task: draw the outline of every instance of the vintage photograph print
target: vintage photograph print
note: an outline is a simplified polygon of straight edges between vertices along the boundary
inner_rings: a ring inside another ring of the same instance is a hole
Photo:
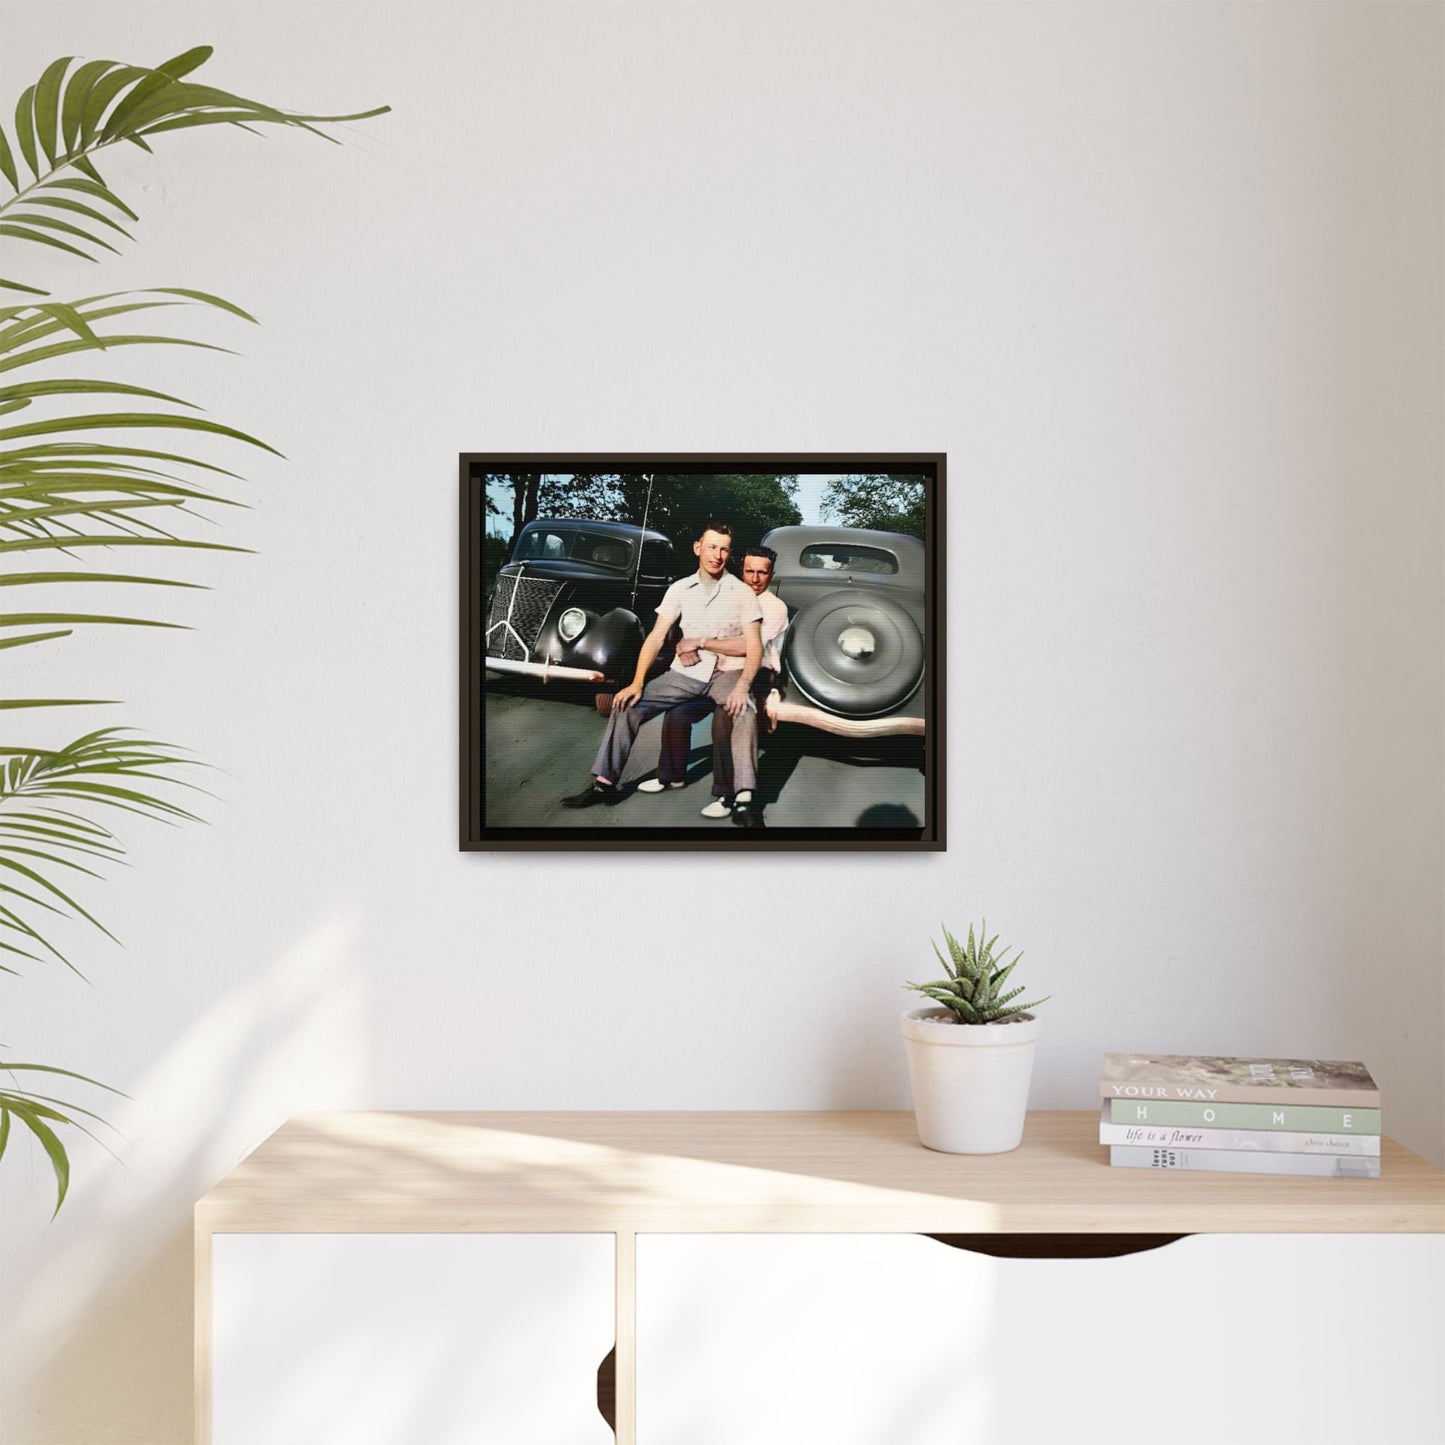
[[[460,844],[463,849],[617,848],[938,850],[944,848],[944,457],[939,454],[673,455],[467,454],[461,456]]]

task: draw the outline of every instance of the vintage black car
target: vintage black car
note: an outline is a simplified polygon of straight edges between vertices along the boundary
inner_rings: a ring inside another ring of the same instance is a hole
[[[773,587],[791,611],[782,657],[787,683],[786,700],[771,700],[768,710],[776,721],[798,723],[849,738],[924,734],[925,616],[926,551],[923,543],[914,537],[887,532],[819,525],[774,528],[762,541],[777,552]]]
[[[492,671],[589,682],[629,682],[654,611],[674,575],[673,546],[664,534],[626,523],[546,518],[524,525],[491,593],[485,631],[485,666]]]

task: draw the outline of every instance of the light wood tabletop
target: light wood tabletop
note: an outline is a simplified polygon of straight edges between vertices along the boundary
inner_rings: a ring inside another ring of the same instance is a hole
[[[195,1410],[197,1445],[211,1442],[212,1246],[216,1234],[262,1232],[307,1233],[476,1232],[609,1233],[615,1236],[615,1344],[608,1371],[609,1412],[619,1445],[632,1445],[636,1427],[636,1240],[649,1233],[883,1233],[944,1235],[983,1252],[1084,1254],[1145,1248],[1179,1234],[1445,1233],[1445,1174],[1390,1139],[1382,1140],[1382,1178],[1375,1180],[1137,1170],[1109,1167],[1107,1148],[1098,1143],[1098,1112],[1033,1112],[1018,1150],[992,1156],[956,1156],[927,1151],[918,1141],[911,1112],[328,1113],[297,1116],[278,1130],[199,1201],[195,1211]]]
[[[1106,1148],[1097,1142],[1098,1112],[1032,1112],[1020,1148],[997,1156],[954,1156],[921,1147],[910,1112],[329,1113],[298,1116],[279,1129],[197,1204],[198,1232],[337,1231],[899,1232],[991,1234],[1445,1232],[1445,1174],[1389,1138],[1382,1142],[1382,1177],[1375,1180],[1111,1169]]]

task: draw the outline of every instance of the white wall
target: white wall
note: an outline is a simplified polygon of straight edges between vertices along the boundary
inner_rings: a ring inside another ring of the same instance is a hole
[[[104,715],[186,742],[221,769],[208,829],[134,829],[136,869],[86,896],[127,942],[123,952],[76,934],[92,987],[51,970],[5,986],[4,1044],[122,1086],[120,1162],[77,1146],[74,1197],[50,1226],[45,1163],[19,1149],[3,1163],[5,1439],[19,1445],[174,1445],[189,1438],[189,1210],[194,1199],[291,1112],[315,1107],[906,1107],[896,1016],[937,924],[987,912],[1049,993],[1035,1106],[1087,1107],[1103,1051],[1122,1048],[1365,1057],[1382,1083],[1390,1133],[1442,1161],[1442,1056],[1442,195],[1441,6],[127,4],[6,4],[4,111],[50,59],[68,52],[153,63],[203,40],[218,48],[202,78],[293,108],[395,107],[333,148],[300,136],[185,133],[108,171],[142,215],[139,243],[97,278],[56,265],[59,294],[139,284],[196,284],[251,307],[264,326],[212,328],[241,358],[132,356],[128,375],[187,395],[276,444],[290,460],[247,462],[253,511],[225,518],[224,536],[258,555],[188,563],[217,589],[173,604],[195,633],[100,637],[26,674],[129,701]],[[737,899],[699,919],[700,857],[460,856],[456,850],[456,453],[500,449],[945,449],[949,456],[949,852],[937,857],[736,858],[705,876]],[[755,922],[746,900],[765,885],[789,901]]]

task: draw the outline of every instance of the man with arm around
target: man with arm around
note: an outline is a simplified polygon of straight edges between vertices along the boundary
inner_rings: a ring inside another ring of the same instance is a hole
[[[743,827],[764,827],[761,803],[755,801],[754,792],[736,783],[732,762],[732,717],[723,709],[714,710],[706,696],[669,711],[664,718],[658,777],[640,784],[639,791],[656,792],[684,785],[693,722],[713,713],[713,801],[701,810],[704,817],[726,818]],[[757,597],[761,610],[762,661],[751,687],[761,726],[769,691],[782,688],[781,649],[789,618],[787,606],[770,588],[776,560],[774,549],[759,545],[745,547],[741,563],[742,580]],[[719,671],[737,671],[743,669],[746,647],[742,637],[703,640],[684,638],[679,648],[695,647],[717,653]],[[754,766],[752,777],[757,780],[757,734],[755,730],[753,750]]]
[[[583,808],[619,800],[618,784],[640,727],[650,718],[705,695],[731,719],[730,751],[736,787],[751,789],[755,784],[757,713],[750,689],[762,658],[761,606],[750,588],[725,570],[733,538],[730,525],[712,520],[692,546],[699,560],[699,571],[672,584],[657,607],[657,621],[643,644],[632,683],[615,694],[607,726],[592,768],[593,778],[588,788],[561,801],[568,808]],[[719,655],[703,646],[710,639],[726,636],[740,637],[745,651],[741,670],[719,670]],[[676,621],[691,649],[678,648],[668,671],[647,683],[646,676]]]

